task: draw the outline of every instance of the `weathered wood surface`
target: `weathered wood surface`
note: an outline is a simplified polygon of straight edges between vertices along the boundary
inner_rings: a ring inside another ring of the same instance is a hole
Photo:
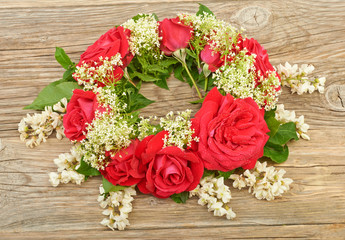
[[[279,1],[254,0],[231,1],[221,0],[204,2],[220,18],[247,29],[247,35],[255,38],[267,48],[273,65],[287,61],[294,63],[310,63],[315,65],[317,74],[328,77],[325,95],[316,93],[302,96],[292,95],[285,88],[281,100],[287,108],[305,116],[306,122],[310,124],[311,141],[301,141],[290,144],[290,157],[284,164],[278,165],[287,171],[287,176],[295,180],[291,191],[273,202],[259,201],[244,191],[232,190],[233,199],[231,205],[238,217],[232,221],[215,217],[193,199],[182,205],[176,204],[170,199],[163,200],[140,194],[134,202],[134,210],[130,215],[131,226],[124,232],[113,232],[103,227],[99,223],[103,217],[96,201],[100,179],[92,178],[80,187],[70,184],[52,188],[48,181],[48,173],[56,169],[52,160],[60,154],[69,150],[70,146],[67,140],[60,141],[53,139],[35,149],[27,149],[19,139],[17,124],[27,112],[21,108],[30,103],[44,86],[62,76],[62,70],[53,57],[55,46],[61,46],[77,62],[81,53],[102,34],[113,26],[140,12],[155,12],[160,18],[171,17],[182,11],[194,12],[197,8],[196,2],[191,0],[185,1],[176,0],[156,1],[133,0],[121,1],[66,1],[1,0],[0,5],[0,135],[2,142],[0,149],[0,239],[99,239],[127,238],[138,239],[187,238],[198,239],[202,238],[231,239],[263,238],[344,239],[345,233],[345,43],[345,2],[341,0]],[[172,91],[165,91],[151,85],[144,85],[143,95],[158,102],[145,109],[144,115],[158,114],[163,115],[169,110],[198,109],[198,106],[190,106],[187,102],[195,98],[195,93],[185,85],[171,78],[168,83]]]

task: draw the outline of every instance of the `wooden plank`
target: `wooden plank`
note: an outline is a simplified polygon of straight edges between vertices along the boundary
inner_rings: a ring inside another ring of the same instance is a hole
[[[304,114],[307,123],[311,125],[310,135],[313,140],[290,143],[290,156],[287,162],[278,166],[287,170],[287,176],[295,180],[289,193],[272,202],[259,201],[245,191],[232,190],[233,199],[231,205],[238,217],[232,221],[214,216],[192,199],[186,204],[176,204],[170,199],[161,200],[147,195],[139,194],[134,202],[134,210],[130,217],[131,226],[124,232],[112,232],[98,224],[102,216],[96,200],[100,178],[92,178],[81,186],[70,184],[55,188],[49,185],[47,173],[56,169],[52,160],[61,153],[69,151],[70,145],[67,140],[59,141],[53,138],[36,149],[27,149],[18,137],[17,124],[25,114],[34,111],[25,111],[21,108],[30,103],[44,86],[62,76],[63,71],[53,57],[55,46],[63,47],[74,61],[78,61],[80,54],[103,33],[113,26],[140,12],[155,12],[160,18],[171,17],[180,11],[194,12],[198,9],[195,1],[169,0],[158,1],[128,0],[119,2],[109,1],[98,1],[96,6],[92,1],[50,1],[14,0],[10,2],[0,0],[0,138],[3,144],[0,148],[0,223],[1,239],[69,239],[124,238],[160,239],[168,237],[198,239],[202,238],[241,239],[261,238],[342,239],[345,233],[345,165],[344,161],[345,133],[345,83],[344,79],[345,41],[345,2],[340,0],[288,1],[245,0],[241,1],[201,1],[216,13],[217,17],[247,29],[246,35],[255,38],[267,48],[273,65],[287,61],[294,63],[311,63],[315,65],[317,75],[327,76],[326,90],[324,95],[316,93],[299,96],[293,95],[285,88],[280,100],[290,110],[296,110],[297,115]],[[167,109],[176,111],[191,108],[196,112],[200,106],[187,104],[196,97],[195,91],[172,77],[169,81],[170,92],[145,83],[141,92],[147,97],[157,101],[143,111],[143,115],[165,115]]]

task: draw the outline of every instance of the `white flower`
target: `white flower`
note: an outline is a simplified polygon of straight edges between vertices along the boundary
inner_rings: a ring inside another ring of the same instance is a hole
[[[60,179],[58,178],[60,178],[59,174],[55,172],[51,172],[50,174],[49,172],[49,182],[53,185],[51,186],[57,187],[59,185],[60,181]]]
[[[240,178],[244,178],[247,186],[249,187],[248,191],[254,195],[258,199],[265,199],[269,201],[273,200],[277,197],[281,195],[289,190],[289,186],[293,181],[289,178],[283,178],[284,174],[286,173],[285,170],[281,169],[278,172],[273,166],[267,167],[267,162],[261,163],[258,160],[255,167],[252,171],[246,170],[242,175],[238,176],[234,176],[230,179],[236,180]]]

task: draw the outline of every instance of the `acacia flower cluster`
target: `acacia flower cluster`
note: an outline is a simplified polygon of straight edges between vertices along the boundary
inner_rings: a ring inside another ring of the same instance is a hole
[[[277,71],[281,76],[282,86],[286,86],[291,88],[291,92],[300,95],[307,92],[311,94],[316,90],[320,92],[320,93],[324,93],[324,86],[327,78],[323,77],[317,78],[307,76],[312,73],[315,69],[313,65],[303,64],[300,67],[296,64],[292,65],[287,62],[283,65],[281,64],[277,66]]]
[[[39,114],[35,113],[34,115],[27,114],[27,116],[22,119],[18,125],[18,130],[20,133],[20,138],[22,141],[26,141],[26,146],[32,148],[38,146],[42,142],[46,142],[47,138],[56,130],[56,139],[62,139],[64,135],[63,131],[64,131],[62,120],[62,115],[66,110],[67,103],[67,99],[64,98],[52,107],[50,106],[46,106],[44,111]]]
[[[120,230],[125,230],[126,226],[130,225],[128,219],[128,215],[132,210],[132,202],[134,199],[132,196],[136,195],[136,191],[134,187],[130,187],[114,192],[106,193],[102,185],[99,187],[100,193],[98,200],[101,208],[103,208],[103,215],[108,216],[101,221],[101,224],[108,227],[113,230],[117,229]]]
[[[190,192],[190,197],[196,196],[199,197],[198,204],[203,206],[207,205],[208,211],[213,211],[215,216],[223,216],[225,215],[228,220],[232,219],[236,217],[236,215],[228,205],[230,201],[231,197],[231,193],[229,187],[224,184],[224,178],[222,177],[216,178],[212,175],[210,175],[201,179],[200,183],[195,189]]]
[[[277,197],[279,197],[290,189],[290,184],[294,181],[289,178],[283,178],[284,174],[286,173],[285,170],[281,169],[278,172],[273,166],[267,167],[267,162],[261,163],[258,161],[255,166],[254,170],[246,170],[242,175],[234,174],[230,175],[230,179],[234,180],[233,185],[234,189],[235,188],[241,189],[245,187],[249,187],[248,191],[254,195],[258,199],[265,199],[269,201],[273,200]]]
[[[85,180],[85,176],[84,175],[77,172],[76,171],[80,166],[81,157],[76,149],[76,147],[72,147],[70,151],[72,153],[68,153],[60,154],[58,158],[54,159],[54,162],[58,168],[56,172],[51,172],[49,175],[49,180],[52,185],[52,186],[56,187],[61,183],[67,184],[67,183],[71,182],[76,184],[79,185]]]

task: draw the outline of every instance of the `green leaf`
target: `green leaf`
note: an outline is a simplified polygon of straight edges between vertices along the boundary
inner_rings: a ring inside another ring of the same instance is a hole
[[[80,165],[78,169],[76,169],[76,173],[77,172],[86,176],[96,176],[100,175],[100,172],[96,169],[92,167],[88,164],[82,159],[81,160]]]
[[[62,67],[67,70],[71,65],[73,65],[72,61],[70,59],[62,48],[56,47],[55,55],[55,59],[59,62]]]
[[[282,125],[280,125],[276,133],[273,137],[270,137],[269,142],[275,144],[279,145],[283,145],[285,144],[292,139],[298,140],[298,137],[296,133],[296,127],[295,123],[291,122],[289,122]]]
[[[174,194],[170,196],[171,199],[177,203],[186,203],[186,200],[187,202],[189,196],[189,192],[181,192],[183,193]]]
[[[152,75],[144,74],[139,72],[135,72],[131,74],[130,75],[130,76],[132,79],[136,77],[145,82],[153,82],[161,80],[159,78]]]
[[[204,13],[207,13],[211,15],[215,15],[214,14],[209,8],[204,5],[200,3],[199,4],[199,10],[196,14],[197,16],[201,15],[204,16]]]
[[[186,51],[188,55],[195,59],[198,58],[197,54],[190,50],[191,49],[186,48]]]
[[[277,132],[280,125],[280,123],[275,117],[275,109],[267,112],[265,112],[264,118],[268,127],[270,131],[271,132],[267,133],[270,137],[273,137],[276,133]]]
[[[174,74],[175,78],[176,78],[181,81],[184,82],[185,82],[184,77],[183,79],[182,73],[184,70],[183,66],[182,65],[178,65],[174,70]]]
[[[194,104],[203,103],[205,96],[204,98],[193,101],[192,101],[189,103]]]
[[[148,14],[139,14],[137,15],[132,18],[135,22],[136,21],[141,18],[148,16],[150,15]],[[158,21],[158,16],[154,13],[152,13],[152,14],[156,21]]]
[[[118,191],[123,190],[127,187],[126,186],[114,185],[107,180],[107,179],[103,177],[105,176],[102,176],[102,181],[103,187],[105,191],[105,193],[114,192]]]
[[[269,158],[273,161],[277,163],[281,163],[286,161],[288,157],[289,153],[289,150],[287,145],[282,146],[280,145],[269,142],[267,142],[264,148],[264,155],[262,155]]]
[[[156,84],[157,86],[167,90],[169,90],[169,88],[167,84],[167,79],[163,77],[162,76],[161,80],[154,82],[155,86]]]
[[[77,81],[73,78],[72,74],[75,72],[75,68],[73,67],[74,68],[70,68],[65,71],[63,75],[63,80],[66,81]]]
[[[205,168],[204,171],[202,178],[212,175],[213,175],[218,171],[213,170],[209,170]]]
[[[226,172],[218,171],[219,177],[224,177],[224,179],[229,179],[230,175],[234,173],[235,170],[233,170]]]
[[[37,98],[29,105],[23,108],[26,109],[44,110],[45,106],[51,106],[55,104],[61,100],[63,98],[67,98],[67,100],[71,100],[70,99],[73,94],[73,90],[77,88],[82,88],[76,83],[78,82],[66,82],[62,79],[52,83],[47,86],[39,93]]]
[[[141,94],[137,93],[135,93],[130,95],[130,99],[129,112],[132,112],[145,107],[154,102],[154,101],[148,99]]]

